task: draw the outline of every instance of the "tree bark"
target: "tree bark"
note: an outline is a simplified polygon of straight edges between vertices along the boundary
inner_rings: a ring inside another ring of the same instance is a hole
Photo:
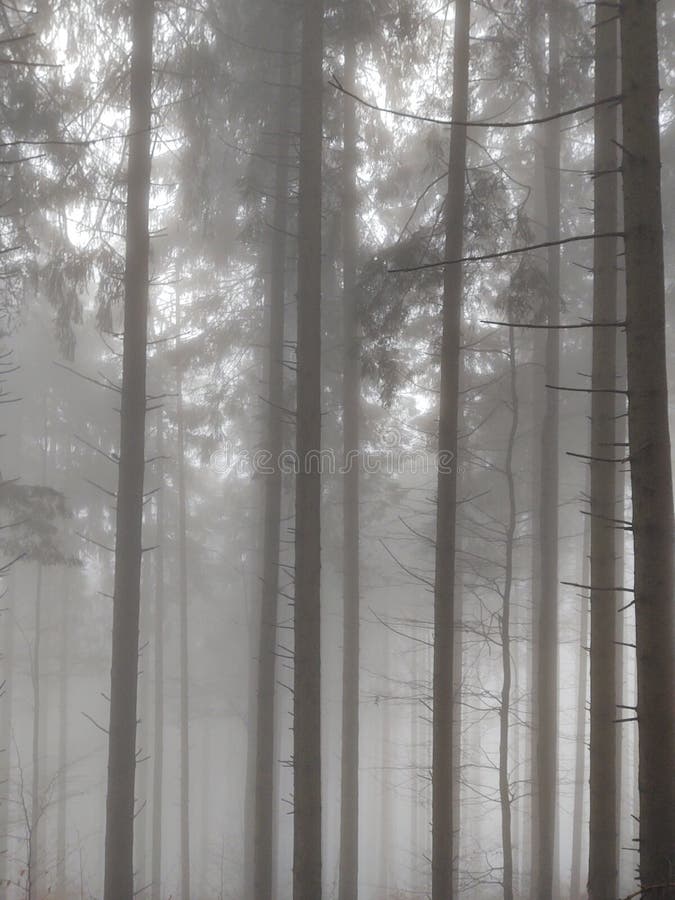
[[[133,900],[133,846],[140,586],[141,569],[146,397],[146,360],[149,264],[149,202],[151,161],[150,146],[154,0],[134,0],[131,13],[130,127],[127,188],[123,371],[121,403],[121,434],[117,499],[108,773],[106,818],[104,900]]]
[[[501,812],[501,829],[503,856],[503,890],[504,900],[514,900],[513,872],[512,811],[509,772],[509,738],[512,670],[511,651],[511,598],[513,579],[514,546],[517,521],[517,504],[513,464],[514,450],[519,424],[519,404],[517,386],[516,352],[514,330],[509,328],[509,358],[511,425],[508,440],[504,470],[508,493],[508,520],[506,530],[505,567],[501,624],[502,664],[503,677],[500,708],[499,712],[500,732],[499,755],[499,788]]]
[[[320,525],[321,475],[318,455],[321,443],[321,288],[323,55],[323,0],[304,0],[302,34],[301,121],[299,175],[299,230],[297,364],[297,408],[296,415],[298,470],[296,481],[295,527],[294,694],[294,813],[293,900],[320,900],[322,894],[321,837],[321,728]]]
[[[59,724],[57,781],[56,894],[58,900],[67,900],[67,861],[68,795],[67,797],[68,781],[69,680],[70,645],[69,634],[69,606],[72,600],[70,571],[65,571],[63,579],[60,618],[59,692]],[[69,469],[71,465],[70,450],[68,456]]]
[[[392,763],[391,718],[390,698],[387,696],[392,677],[391,664],[391,644],[389,628],[385,626],[383,642],[383,667],[382,694],[379,701],[380,733],[380,756],[381,764],[380,787],[379,842],[377,889],[380,897],[389,899],[391,888],[392,856],[392,802],[391,767]]]
[[[187,545],[187,508],[185,462],[185,437],[183,395],[183,362],[179,355],[177,366],[177,452],[178,516],[179,643],[180,673],[180,848],[181,870],[181,900],[190,900],[190,768],[189,745],[189,687]],[[182,326],[180,296],[181,268],[176,263],[176,328],[179,335]],[[180,337],[175,343],[180,354]]]
[[[33,688],[32,753],[31,810],[27,880],[27,900],[34,900],[41,888],[38,869],[40,861],[40,846],[42,809],[41,786],[41,752],[43,719],[41,673],[41,644],[43,624],[43,565],[38,561],[34,613],[34,640],[31,664],[31,676]],[[43,420],[44,434],[42,450],[41,475],[41,484],[46,486],[47,478],[48,456],[51,449],[49,438],[46,395],[43,404]]]
[[[275,700],[282,482],[282,474],[278,463],[283,447],[282,411],[284,403],[284,309],[286,297],[286,262],[287,252],[290,131],[288,117],[291,100],[289,93],[290,76],[286,56],[291,47],[289,15],[284,14],[282,28],[282,61],[279,67],[278,116],[276,127],[274,198],[273,220],[269,240],[268,268],[265,286],[268,340],[265,380],[267,385],[267,414],[265,448],[272,458],[271,471],[265,476],[264,491],[263,560],[262,586],[258,640],[254,858],[254,900],[271,900],[273,888],[275,800]]]
[[[149,581],[146,568],[142,572],[140,619],[139,623],[140,645],[142,649],[139,654],[139,699],[137,728],[138,756],[139,760],[135,786],[135,793],[138,806],[134,824],[134,865],[136,892],[143,892],[149,883],[148,856],[148,816],[149,810],[148,795],[149,791],[148,744],[150,737],[149,722],[151,705],[149,659],[149,611],[146,606],[145,597]]]
[[[590,807],[588,892],[591,900],[613,900],[617,897],[618,831],[616,796],[616,659],[617,595],[612,589],[616,582],[617,528],[616,465],[599,460],[615,457],[617,405],[616,401],[617,347],[616,329],[609,327],[593,328],[592,398],[590,455],[591,503],[591,628],[590,673],[591,690],[590,723]],[[618,223],[617,106],[605,104],[597,107],[595,114],[594,169],[595,233],[617,232]],[[617,321],[617,261],[618,243],[616,238],[598,238],[594,243],[593,321],[597,323]],[[617,93],[618,32],[615,11],[598,4],[595,25],[595,99],[600,100]]]
[[[575,763],[573,821],[570,886],[570,900],[579,900],[583,897],[582,888],[582,843],[585,826],[584,807],[585,803],[587,739],[586,735],[588,688],[589,600],[584,591],[581,598],[581,610],[579,632],[579,651],[577,677],[577,711],[575,740],[576,744]],[[590,518],[586,517],[584,525],[583,554],[581,583],[585,585],[590,583]]]
[[[538,835],[537,900],[552,900],[557,877],[555,866],[557,775],[558,653],[558,533],[559,471],[559,405],[557,391],[548,389],[546,395],[542,431],[540,495],[540,553],[537,649],[537,702],[535,711],[537,787],[537,807],[536,816]],[[546,207],[546,240],[552,243],[560,240],[560,121],[554,120],[545,127],[544,170],[544,188]],[[547,255],[548,290],[547,324],[552,327],[546,333],[545,368],[546,384],[557,384],[559,370],[560,270],[560,246],[550,246]],[[549,0],[547,97],[549,114],[560,111],[560,43],[559,0]]]
[[[343,638],[340,848],[339,871],[339,900],[358,900],[359,800],[359,657],[360,653],[359,502],[359,435],[361,367],[360,362],[360,344],[356,303],[356,281],[358,246],[357,210],[358,206],[357,173],[357,122],[355,101],[344,94],[343,108],[342,236],[343,250],[343,447],[346,472],[343,477]],[[356,76],[356,39],[353,20],[355,9],[354,0],[349,0],[345,5],[344,83],[348,90],[354,91]]]
[[[439,420],[434,606],[432,798],[432,900],[452,900],[454,884],[452,871],[456,863],[453,854],[453,745],[456,737],[453,733],[453,696],[455,604],[457,467],[460,346],[463,276],[462,264],[445,266],[444,272]],[[459,125],[451,128],[448,189],[445,208],[445,259],[456,259],[462,256],[463,240],[467,134],[466,126]],[[467,122],[468,107],[470,0],[457,0],[455,17],[452,120]]]
[[[41,650],[43,566],[38,562],[34,614],[34,639],[32,651],[31,674],[33,689],[32,750],[31,799],[31,815],[30,820],[28,865],[26,878],[27,882],[27,900],[35,900],[39,888],[38,865],[38,837],[41,814],[40,784],[41,780],[40,767],[41,757],[40,753],[41,693]],[[44,453],[46,459],[46,447]]]
[[[675,717],[673,713],[673,685],[675,681],[673,602],[673,504],[665,336],[665,304],[662,214],[661,208],[657,7],[655,0],[624,0],[621,6],[621,33],[623,100],[623,194],[624,198],[629,416],[629,446],[632,482],[638,694],[640,825],[640,878],[643,888],[651,887],[649,898],[675,898],[675,886],[654,888],[675,881],[675,778],[672,773],[675,756]]]
[[[163,774],[164,690],[164,479],[163,450],[163,415],[160,409],[157,430],[157,450],[159,470],[159,488],[156,499],[156,549],[154,553],[155,575],[153,622],[154,644],[153,664],[154,670],[153,765],[152,788],[152,843],[151,894],[152,900],[161,900],[162,872],[162,811]]]
[[[14,617],[16,582],[16,573],[10,569],[10,580],[7,605],[3,618],[4,643],[2,659],[4,692],[1,705],[2,739],[0,758],[0,785],[2,785],[2,798],[0,802],[0,885],[9,877],[9,867],[8,862],[10,842],[10,824],[9,809],[12,798],[11,785],[11,774],[13,707],[15,651],[15,622]]]

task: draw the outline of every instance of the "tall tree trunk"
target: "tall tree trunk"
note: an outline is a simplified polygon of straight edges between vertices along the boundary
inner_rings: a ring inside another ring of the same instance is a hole
[[[559,408],[557,390],[547,389],[542,434],[542,452],[540,488],[540,541],[541,555],[538,605],[536,730],[537,734],[537,823],[538,833],[537,900],[552,900],[557,878],[555,863],[557,772],[558,650],[558,574]],[[555,120],[545,128],[544,170],[544,187],[546,206],[546,238],[555,245],[549,248],[547,261],[548,281],[547,323],[550,327],[546,337],[545,364],[546,385],[558,384],[559,363],[560,263],[560,247],[555,244],[560,238],[560,122]],[[560,111],[560,20],[559,0],[550,0],[549,6],[547,95],[549,115]]]
[[[145,599],[149,580],[147,569],[142,570],[140,625],[140,644],[142,648],[139,655],[139,703],[137,729],[138,751],[138,764],[135,791],[138,806],[134,826],[134,864],[136,891],[141,894],[147,887],[149,880],[148,871],[148,822],[149,806],[148,802],[149,784],[149,776],[148,765],[149,761],[148,744],[150,737],[149,723],[151,706],[149,652],[149,613]]]
[[[464,579],[459,575],[456,583],[454,599],[453,677],[453,739],[452,758],[453,786],[452,791],[453,807],[452,814],[453,836],[453,853],[457,864],[453,868],[453,896],[459,896],[460,884],[460,871],[459,862],[462,850],[461,842],[462,836],[461,814],[462,810],[462,724],[463,720],[462,699],[462,685],[464,654],[463,630],[464,626]],[[461,552],[462,542],[461,536],[457,543],[457,550]],[[460,403],[458,416],[462,415],[462,408]]]
[[[615,327],[595,327],[593,331],[592,399],[590,455],[591,499],[591,630],[590,673],[591,688],[590,727],[590,809],[588,890],[591,900],[613,900],[617,897],[618,831],[616,796],[616,658],[617,596],[615,591],[617,542],[617,505],[616,464],[602,461],[616,456],[616,387],[617,340]],[[594,201],[596,234],[616,232],[618,219],[617,106],[605,104],[597,107],[595,113]],[[617,93],[618,29],[614,10],[598,4],[595,25],[595,97],[598,102]],[[608,237],[595,239],[594,261],[593,321],[597,324],[617,322],[617,238]]]
[[[187,507],[185,465],[185,435],[183,397],[183,362],[179,355],[177,366],[177,451],[178,511],[179,632],[180,686],[180,850],[181,872],[181,900],[190,900],[190,779],[189,734],[189,688],[187,546]],[[178,335],[182,326],[180,296],[181,269],[177,262],[176,269],[176,326]],[[180,353],[180,338],[177,338],[177,349]]]
[[[357,173],[357,123],[355,100],[343,95],[343,152],[342,215],[343,272],[343,445],[345,468],[343,479],[343,647],[341,779],[339,886],[339,900],[358,900],[359,801],[359,660],[360,649],[359,518],[359,468],[360,347],[356,298],[356,281],[358,246],[357,210],[358,206]],[[356,38],[353,20],[355,9],[353,0],[345,4],[344,70],[343,77],[346,88],[354,92],[356,77]]]
[[[211,819],[211,786],[212,782],[211,759],[211,717],[207,714],[203,720],[202,738],[201,781],[201,837],[199,870],[203,897],[207,897],[210,889],[209,872],[210,850],[212,845],[210,825]]]
[[[162,821],[164,704],[164,482],[163,449],[163,414],[160,410],[157,428],[157,453],[159,460],[159,488],[156,499],[156,550],[154,551],[155,575],[153,629],[154,635],[154,705],[153,730],[152,830],[151,900],[161,900],[162,874]]]
[[[282,482],[282,474],[278,463],[283,447],[284,363],[284,312],[286,289],[290,133],[288,119],[290,104],[290,77],[286,56],[290,48],[291,27],[286,11],[283,16],[279,77],[277,134],[275,150],[274,208],[272,227],[270,231],[268,268],[265,286],[268,340],[265,379],[267,386],[267,413],[265,447],[272,459],[272,471],[265,476],[264,488],[263,565],[257,659],[257,678],[254,859],[254,900],[271,900],[273,888],[275,800],[275,700]]]
[[[68,772],[69,682],[70,644],[69,635],[69,608],[72,598],[72,590],[70,572],[66,571],[63,578],[60,615],[59,694],[59,725],[58,748],[57,788],[56,879],[56,895],[59,900],[67,900],[67,854],[68,802],[67,792],[68,786]],[[68,458],[70,467],[70,451]]]
[[[587,739],[586,732],[587,717],[589,614],[589,600],[582,589],[579,634],[579,651],[577,677],[577,711],[575,740],[576,744],[575,761],[573,821],[571,859],[570,900],[582,900],[582,844],[585,821],[584,811],[585,803]],[[585,585],[589,584],[590,574],[590,554],[591,532],[590,517],[586,517],[584,525],[583,554],[581,583]]]
[[[299,204],[298,317],[297,348],[297,450],[299,465],[296,481],[295,543],[294,753],[294,811],[293,900],[320,900],[322,895],[321,856],[321,730],[320,524],[321,478],[318,454],[321,443],[321,283],[323,56],[323,0],[304,0],[303,6]]]
[[[461,264],[445,265],[444,274],[439,425],[434,607],[433,710],[432,790],[432,900],[452,900],[453,888],[453,787],[453,699],[456,543],[456,519],[459,379],[463,272]],[[448,188],[445,206],[445,255],[448,260],[461,258],[463,243],[467,128],[459,124],[451,129]],[[467,122],[468,108],[470,0],[457,0],[455,14],[452,119],[459,122]]]
[[[389,628],[385,626],[383,645],[383,673],[382,692],[380,700],[380,720],[381,724],[380,735],[381,784],[380,795],[378,879],[378,895],[385,900],[389,897],[391,888],[392,856],[392,819],[391,754],[392,747],[391,734],[391,708],[388,693],[392,678],[391,655],[391,645]]]
[[[10,570],[7,606],[2,618],[3,623],[4,641],[2,660],[3,665],[2,669],[3,673],[2,683],[4,691],[0,706],[1,718],[0,771],[0,788],[2,795],[0,802],[0,885],[9,877],[10,820],[9,811],[12,798],[11,779],[13,693],[15,656],[15,624],[14,617],[16,582],[16,573]]]
[[[154,4],[153,0],[134,0],[131,12],[130,128],[127,185],[123,374],[121,405],[121,428],[115,556],[108,775],[106,817],[104,900],[133,900],[133,847],[139,624],[145,434],[147,329],[149,267],[149,204],[151,161],[150,146]]]
[[[31,674],[33,689],[32,750],[31,805],[27,878],[27,900],[35,900],[39,888],[38,865],[38,841],[41,813],[40,732],[41,714],[41,653],[43,568],[42,564],[38,562],[34,614],[34,638],[31,665]],[[44,453],[46,459],[46,447]]]
[[[629,787],[631,782],[625,777],[630,774],[626,754],[629,743],[622,727],[615,727],[616,747],[616,784],[615,793],[616,801],[618,860],[618,896],[625,894],[625,887],[633,884],[633,869],[635,860],[631,851],[632,825],[632,805]],[[616,700],[619,712],[629,701],[625,689],[627,637],[626,617],[634,612],[627,598],[619,607],[616,618]],[[615,577],[615,585],[626,585],[625,532],[620,526],[617,530]],[[616,494],[617,500],[615,516],[620,520],[627,520],[626,499],[626,469],[619,466],[616,477]],[[627,423],[625,416],[617,419],[616,438],[618,447],[626,447]],[[618,338],[617,357],[625,362],[625,344],[622,333]],[[622,302],[622,291],[619,289],[619,308],[617,315],[625,320],[625,306]],[[630,729],[637,734],[637,728],[631,723]],[[625,594],[619,594],[616,601],[620,601]],[[618,398],[624,409],[623,398]],[[619,222],[623,218],[619,211]]]
[[[40,889],[38,866],[41,861],[40,846],[42,807],[41,787],[42,727],[44,723],[42,706],[41,677],[41,644],[43,624],[43,565],[38,561],[34,613],[34,639],[31,666],[31,674],[33,689],[31,808],[27,881],[27,889],[28,900],[36,898]],[[41,470],[41,484],[45,487],[47,479],[48,455],[50,448],[47,413],[47,402],[45,394],[43,405],[44,436],[43,440]]]
[[[420,868],[419,864],[420,850],[419,830],[420,818],[420,783],[419,766],[420,762],[419,753],[419,700],[421,691],[418,652],[414,652],[412,679],[412,691],[410,715],[410,736],[411,746],[410,755],[411,777],[410,842],[411,863],[410,892],[417,892],[420,879]]]
[[[503,677],[499,716],[500,726],[499,762],[499,788],[501,812],[501,827],[503,858],[503,890],[504,900],[513,900],[514,895],[513,876],[513,860],[511,791],[509,777],[509,736],[511,697],[511,597],[513,578],[514,545],[517,520],[517,506],[513,462],[515,443],[519,425],[519,404],[517,388],[516,350],[513,329],[509,329],[510,406],[511,412],[511,421],[504,469],[508,492],[508,520],[506,530],[506,551],[501,624],[502,665]]]
[[[663,239],[660,175],[659,86],[656,0],[624,0],[621,6],[621,32],[623,101],[623,154],[627,328],[629,415],[629,445],[632,481],[638,695],[640,822],[640,877],[643,888],[652,887],[650,898],[675,898],[675,887],[652,888],[675,880],[675,780],[672,767],[675,756],[675,720],[672,697],[675,672],[673,605],[673,506],[666,361]]]

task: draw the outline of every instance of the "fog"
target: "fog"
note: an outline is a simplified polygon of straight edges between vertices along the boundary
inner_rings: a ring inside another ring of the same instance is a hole
[[[2,9],[0,39],[6,46],[0,152],[0,548],[0,897],[9,900],[404,900],[564,900],[674,897],[675,837],[671,407],[673,263],[673,4],[625,0],[617,15],[605,4],[404,0],[246,0],[83,2]]]

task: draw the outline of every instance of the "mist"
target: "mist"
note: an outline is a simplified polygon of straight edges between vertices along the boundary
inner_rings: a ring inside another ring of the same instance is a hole
[[[675,898],[675,652],[671,425],[673,364],[674,10],[672,0],[577,5],[566,0],[433,3],[429,0],[180,0],[80,1],[0,9],[3,74],[0,120],[0,899],[26,900],[619,900]]]

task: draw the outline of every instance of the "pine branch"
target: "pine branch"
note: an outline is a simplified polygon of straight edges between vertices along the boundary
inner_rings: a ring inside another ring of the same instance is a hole
[[[512,129],[544,124],[549,123],[603,105],[621,102],[622,95],[615,95],[599,100],[580,105],[554,114],[517,121],[461,120],[443,119],[380,106],[365,99],[347,89],[342,85],[334,73],[328,84],[345,95],[350,97],[362,105],[373,110],[417,121],[446,126],[473,127]]]
[[[467,256],[452,260],[420,264],[415,266],[388,270],[389,273],[411,272],[468,262],[479,262],[503,258],[532,251],[559,246],[581,241],[586,241],[610,237],[623,237],[624,233],[619,231],[579,235],[554,241],[545,242],[493,253],[474,256]]]

